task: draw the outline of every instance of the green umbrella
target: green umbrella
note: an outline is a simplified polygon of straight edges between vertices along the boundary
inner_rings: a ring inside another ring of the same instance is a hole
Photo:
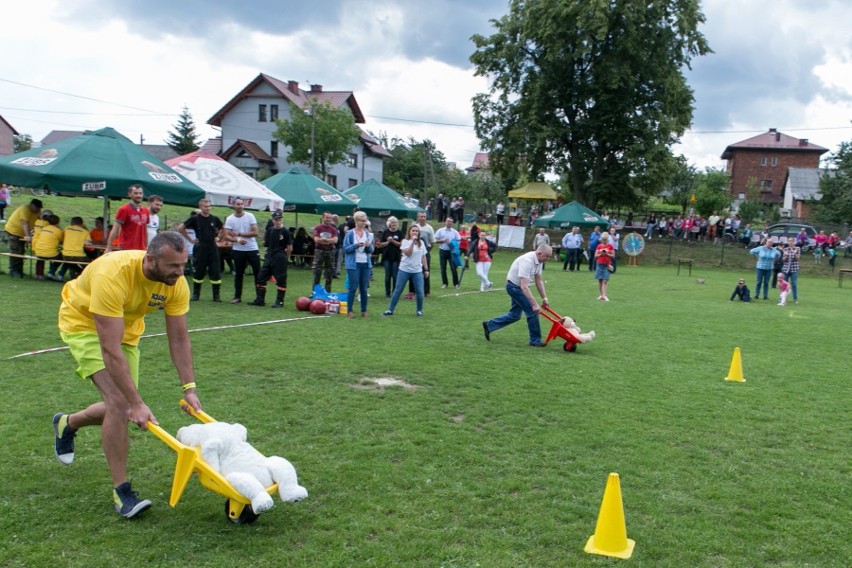
[[[344,195],[328,184],[297,166],[292,167],[261,182],[265,186],[285,200],[284,211],[299,213],[308,213],[321,214],[326,211],[337,214],[350,214],[356,206],[355,202]]]
[[[607,230],[609,226],[609,222],[590,209],[584,206],[576,201],[572,201],[535,220],[534,225],[538,227],[561,228],[565,229],[577,226],[583,229],[591,229],[598,225],[603,230]]]
[[[138,184],[142,186],[146,195],[156,194],[162,196],[167,204],[194,205],[205,196],[204,191],[124,136],[111,128],[103,128],[51,144],[16,154],[0,157],[0,181],[13,185],[36,188],[45,188],[58,194],[125,198],[131,185]]]
[[[374,217],[384,217],[395,216],[405,218],[416,218],[418,212],[425,211],[412,201],[407,200],[401,195],[389,187],[374,179],[370,179],[355,186],[345,191],[345,195],[357,203],[359,209]]]

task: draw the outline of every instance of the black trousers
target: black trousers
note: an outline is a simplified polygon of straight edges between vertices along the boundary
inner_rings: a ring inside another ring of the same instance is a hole
[[[563,271],[567,267],[571,271],[575,271],[575,267],[579,270],[581,265],[580,260],[580,248],[567,248],[563,251],[567,254],[563,265]]]
[[[194,267],[193,278],[193,282],[197,284],[203,283],[205,276],[209,273],[210,282],[213,284],[221,284],[221,267],[218,247],[214,244],[209,244],[199,243],[193,247],[193,263]]]
[[[251,251],[242,251],[232,250],[231,254],[234,261],[236,274],[234,280],[234,285],[235,289],[234,298],[241,299],[242,293],[244,275],[247,266],[251,266],[253,274],[256,278],[260,271],[260,265],[259,252],[255,250]]]

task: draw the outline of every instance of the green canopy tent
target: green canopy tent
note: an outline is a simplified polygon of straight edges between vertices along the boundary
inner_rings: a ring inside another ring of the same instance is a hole
[[[265,186],[285,200],[284,211],[299,213],[306,213],[321,214],[326,211],[337,214],[349,214],[356,208],[356,203],[327,183],[297,166],[292,167],[261,182]]]
[[[554,210],[547,214],[541,216],[535,220],[534,226],[538,227],[567,229],[577,226],[583,229],[592,229],[597,225],[603,230],[609,229],[609,222],[590,209],[581,204],[576,201],[573,201]]]
[[[80,195],[110,198],[125,198],[131,185],[138,184],[142,186],[146,195],[156,194],[162,196],[166,203],[182,205],[194,205],[205,196],[204,191],[155,157],[112,128],[104,128],[16,154],[0,157],[0,181],[13,185],[34,188],[43,188],[55,193],[74,196]]]
[[[406,199],[391,188],[372,178],[345,191],[344,194],[355,202],[361,210],[370,216],[385,218],[392,216],[414,219],[418,212],[425,211],[413,202]]]

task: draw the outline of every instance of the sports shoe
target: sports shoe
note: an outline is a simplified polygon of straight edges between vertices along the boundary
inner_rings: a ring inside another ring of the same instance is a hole
[[[610,301],[608,297],[603,295],[601,299],[606,302],[609,302]]]
[[[417,317],[423,317],[423,312],[421,311],[417,311],[416,313]]]
[[[55,437],[55,454],[58,460],[65,465],[69,465],[73,462],[75,449],[74,444],[74,440],[77,430],[68,426],[68,416],[61,413],[56,413],[52,420]]]
[[[236,304],[241,303],[241,298],[234,298],[229,302],[232,304]]]
[[[265,302],[262,300],[256,299],[248,303],[248,305],[253,306],[265,306]]]
[[[447,287],[446,283],[445,285],[444,283],[441,287],[442,289],[446,289]]]
[[[460,285],[457,284],[453,287],[458,290],[459,288],[460,290]]]
[[[404,296],[406,300],[413,300],[414,298],[414,294],[412,293],[408,293]]]
[[[382,313],[382,316],[391,316],[395,313],[394,312],[390,310],[386,310],[386,311]]]
[[[544,343],[530,343],[529,345],[532,347],[546,347],[546,344]]]
[[[277,301],[271,305],[271,308],[283,308],[284,306],[282,302],[279,302]]]
[[[113,495],[116,511],[124,517],[129,519],[150,508],[152,504],[149,499],[138,499],[138,493],[132,490],[130,482],[125,482],[114,489]]]
[[[490,341],[490,332],[487,321],[483,321],[482,324],[484,332],[484,337],[485,335],[486,340]]]

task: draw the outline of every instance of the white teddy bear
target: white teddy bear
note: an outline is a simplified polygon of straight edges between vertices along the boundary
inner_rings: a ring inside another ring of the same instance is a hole
[[[274,507],[274,502],[265,489],[274,483],[278,484],[280,498],[285,502],[295,502],[307,497],[308,493],[306,489],[299,485],[295,469],[289,461],[279,456],[266,457],[247,442],[247,430],[243,425],[220,422],[211,422],[202,424],[195,424],[178,429],[177,439],[186,446],[199,447],[203,458],[214,470],[218,472],[242,495],[251,501],[252,510],[258,514]]]
[[[584,334],[572,318],[566,316],[562,318],[561,322],[564,327],[572,332],[572,334],[579,338],[581,343],[587,343],[595,339],[596,335],[595,330]]]

